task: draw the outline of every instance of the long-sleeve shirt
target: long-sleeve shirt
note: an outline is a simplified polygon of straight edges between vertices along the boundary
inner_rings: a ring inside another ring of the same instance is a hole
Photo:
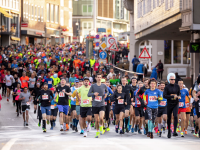
[[[122,86],[122,92],[126,94],[127,98],[127,105],[131,105],[131,98],[135,97],[134,96],[134,93],[133,88],[129,85],[124,85],[126,86]]]
[[[110,87],[107,87],[108,91],[108,95],[105,100],[105,101],[109,101],[110,100],[110,96],[114,93],[113,92]]]
[[[101,107],[105,105],[104,101],[105,103],[104,96],[107,95],[108,95],[108,90],[106,85],[105,84],[101,84],[99,87],[97,84],[93,84],[90,88],[89,92],[88,93],[88,97],[92,97],[93,98],[92,105],[94,107]],[[99,93],[98,96],[95,96],[94,94],[95,92]]]
[[[114,102],[115,102],[115,106],[124,106],[125,104],[126,101],[127,103],[127,95],[124,93],[118,93],[117,91],[115,92],[114,93],[111,98],[111,101]],[[120,99],[117,98],[120,96]]]
[[[176,99],[174,99],[174,95],[180,96],[181,95],[180,92],[180,87],[176,84],[168,84],[165,88],[163,94],[163,98],[166,98],[167,99],[167,103],[170,104],[175,105],[179,102],[178,98]]]

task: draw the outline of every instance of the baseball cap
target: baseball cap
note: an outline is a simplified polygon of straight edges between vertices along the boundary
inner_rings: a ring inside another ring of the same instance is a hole
[[[48,85],[45,81],[44,85]]]
[[[89,80],[89,78],[88,77],[84,77],[84,80]]]
[[[76,78],[75,83],[79,82],[78,78],[77,80]]]
[[[101,79],[101,83],[104,83],[105,81],[105,79]]]

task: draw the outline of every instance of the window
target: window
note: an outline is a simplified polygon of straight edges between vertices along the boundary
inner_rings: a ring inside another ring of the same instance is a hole
[[[87,5],[83,5],[83,13],[87,13]]]
[[[174,41],[174,45],[173,54],[173,62],[174,64],[181,63],[181,41]]]
[[[88,23],[88,29],[92,29],[92,23],[90,23],[92,22]]]
[[[58,12],[58,5],[55,5],[55,23],[58,23],[58,17],[59,19]]]
[[[47,3],[46,5],[47,9],[47,22],[51,21],[50,20],[50,10],[49,5],[51,4]]]
[[[9,2],[10,1],[6,0],[6,7],[9,7]]]
[[[26,18],[26,3],[24,1],[23,8],[23,17]]]
[[[51,22],[54,22],[54,6],[55,5],[51,4]]]
[[[96,26],[98,27],[96,28],[101,28],[101,22],[102,21],[98,20]]]
[[[40,22],[41,21],[40,16],[40,6],[38,6],[38,22]]]
[[[7,5],[6,4],[6,0],[3,0],[3,6]]]
[[[72,9],[72,0],[69,0],[69,8]]]
[[[64,0],[60,0],[60,5],[63,6],[64,6]]]
[[[118,19],[120,18],[120,5],[119,0],[115,0],[115,18]]]
[[[37,5],[35,5],[35,21],[37,21]]]
[[[83,14],[91,14],[92,12],[92,5],[82,5],[82,10]]]
[[[146,11],[145,10],[145,0],[143,2],[143,14],[144,16]]]
[[[92,5],[88,5],[88,12],[91,13],[92,13]]]
[[[19,0],[16,0],[16,9],[19,10]]]
[[[170,40],[165,40],[164,43],[164,63],[167,64],[171,64],[171,49],[172,51],[171,46],[172,41]]]
[[[26,18],[28,18],[29,9],[28,8],[29,5],[27,1],[26,4]]]
[[[72,12],[69,12],[69,28],[72,28]]]
[[[121,15],[120,19],[124,19],[124,2],[121,0]]]
[[[16,0],[13,0],[13,8],[16,9]]]
[[[1,3],[3,3],[2,0],[0,0],[0,5],[4,5]]]
[[[13,0],[10,0],[10,7],[13,8]],[[0,4],[1,4],[1,3],[0,2]]]
[[[92,22],[83,22],[83,29],[92,29]]]
[[[60,22],[61,26],[64,26],[64,11],[62,9],[61,11],[60,14],[61,12],[60,17]]]
[[[44,17],[44,13],[43,6],[41,8],[41,22],[43,22]]]
[[[183,41],[183,64],[190,64],[190,51],[189,46],[190,48],[190,42],[188,41]]]
[[[87,29],[87,23],[85,23],[87,22],[83,23],[83,29]]]

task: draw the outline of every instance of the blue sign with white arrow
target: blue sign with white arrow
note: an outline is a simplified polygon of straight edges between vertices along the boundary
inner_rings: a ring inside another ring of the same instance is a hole
[[[100,59],[106,59],[107,57],[107,53],[104,51],[102,51],[102,53],[101,51],[99,55]]]

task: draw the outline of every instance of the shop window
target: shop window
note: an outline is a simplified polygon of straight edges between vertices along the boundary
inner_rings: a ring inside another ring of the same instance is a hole
[[[55,5],[55,23],[58,23],[58,17],[59,19],[58,13],[59,15],[58,9],[58,5]]]
[[[35,5],[35,21],[37,21],[37,5]]]
[[[91,14],[92,12],[92,5],[82,5],[82,13],[85,14]]]
[[[171,49],[172,51],[171,46],[171,40],[165,40],[164,43],[164,63],[167,64],[171,64]]]
[[[55,5],[51,4],[51,22],[54,22],[54,6]]]
[[[175,63],[181,63],[181,41],[174,41],[174,45],[173,56],[173,63],[177,64]]]
[[[190,42],[188,41],[183,41],[183,64],[190,64],[190,48],[189,50],[190,46]]]

